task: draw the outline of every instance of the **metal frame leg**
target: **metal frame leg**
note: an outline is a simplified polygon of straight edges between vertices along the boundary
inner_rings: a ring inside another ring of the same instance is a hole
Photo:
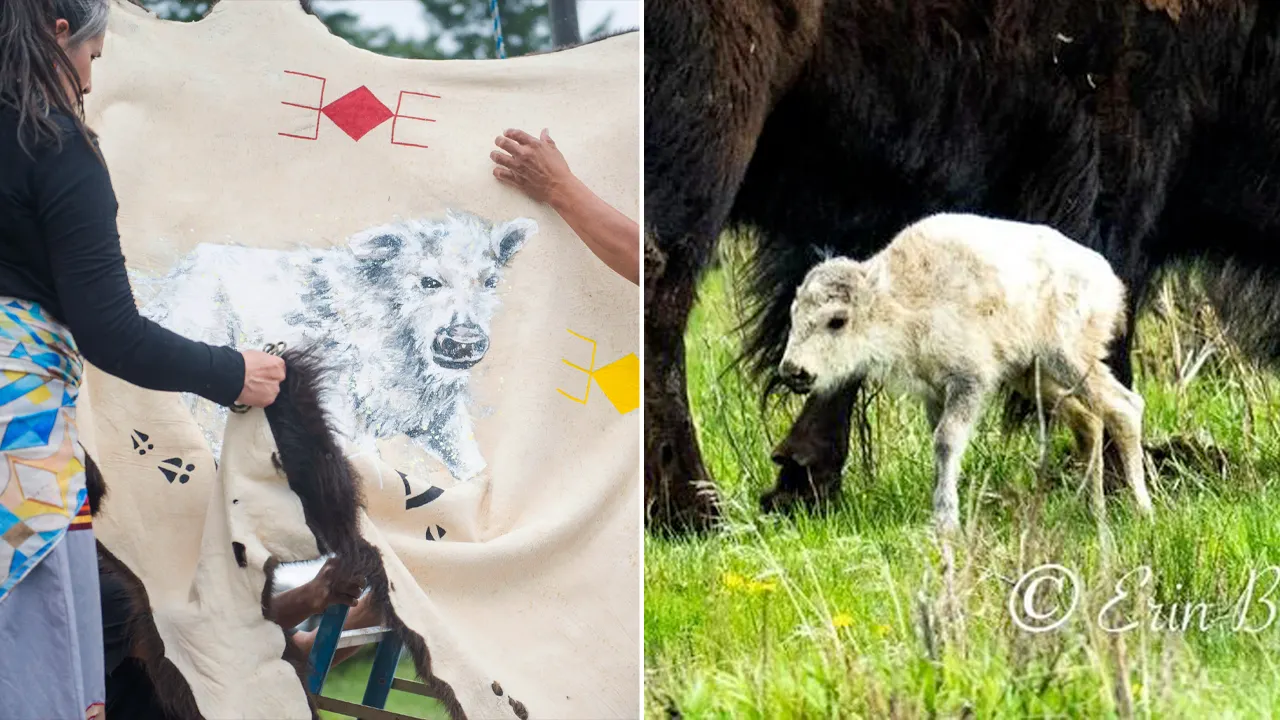
[[[316,696],[320,694],[331,666],[349,609],[347,605],[335,604],[326,609],[319,625],[309,658],[312,670],[308,682],[310,692]]]
[[[403,648],[403,642],[397,637],[388,633],[378,645],[362,704],[373,708],[384,709]]]

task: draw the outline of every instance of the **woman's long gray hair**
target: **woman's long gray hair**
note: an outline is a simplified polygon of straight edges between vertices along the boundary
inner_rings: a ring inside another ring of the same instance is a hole
[[[54,29],[57,19],[67,20],[71,47],[103,34],[107,28],[110,0],[1,0],[0,5],[0,104],[15,108],[19,114],[18,139],[25,152],[33,156],[33,146],[50,141],[60,144],[62,137],[52,112],[61,112],[74,120],[85,140],[89,141],[93,135],[84,124],[82,83],[65,51],[57,43]],[[64,87],[74,87],[74,99],[69,98]]]
[[[107,29],[109,16],[110,0],[53,0],[56,17],[67,19],[71,36],[68,44],[73,47],[104,34]]]

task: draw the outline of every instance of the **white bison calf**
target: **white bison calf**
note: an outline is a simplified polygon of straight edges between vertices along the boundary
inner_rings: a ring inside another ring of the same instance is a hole
[[[902,230],[884,250],[863,263],[841,257],[823,262],[807,273],[791,309],[791,330],[780,369],[783,380],[797,392],[828,392],[853,379],[880,379],[923,397],[934,434],[936,483],[933,515],[940,531],[959,528],[958,481],[961,458],[987,398],[1000,387],[1034,398],[1037,363],[1044,408],[1058,408],[1075,432],[1088,463],[1087,475],[1100,499],[1103,429],[1110,430],[1121,452],[1124,475],[1145,515],[1152,511],[1145,483],[1141,442],[1143,399],[1117,381],[1105,363],[1109,341],[1123,328],[1126,290],[1103,257],[1048,227],[969,215],[937,214]]]

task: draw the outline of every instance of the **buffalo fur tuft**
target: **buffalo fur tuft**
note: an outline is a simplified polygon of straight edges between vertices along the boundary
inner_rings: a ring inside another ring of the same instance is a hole
[[[365,505],[359,486],[324,409],[321,387],[325,387],[331,370],[321,363],[315,347],[284,352],[287,374],[276,401],[266,409],[266,415],[278,449],[277,461],[287,477],[290,488],[301,500],[307,524],[315,536],[323,553],[349,554],[356,545],[358,510]]]
[[[107,487],[100,470],[92,458],[86,452],[84,456],[84,463],[87,498],[92,516],[97,516],[107,495]]]

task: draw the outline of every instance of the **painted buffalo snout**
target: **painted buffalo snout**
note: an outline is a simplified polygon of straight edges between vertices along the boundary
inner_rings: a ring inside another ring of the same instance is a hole
[[[813,387],[816,378],[806,370],[790,360],[784,360],[781,364],[779,370],[782,381],[791,389],[797,393],[802,394],[808,393]]]
[[[441,367],[452,369],[465,369],[473,366],[483,358],[489,346],[489,339],[483,328],[474,323],[467,322],[452,325],[438,329],[432,345],[433,359]]]

